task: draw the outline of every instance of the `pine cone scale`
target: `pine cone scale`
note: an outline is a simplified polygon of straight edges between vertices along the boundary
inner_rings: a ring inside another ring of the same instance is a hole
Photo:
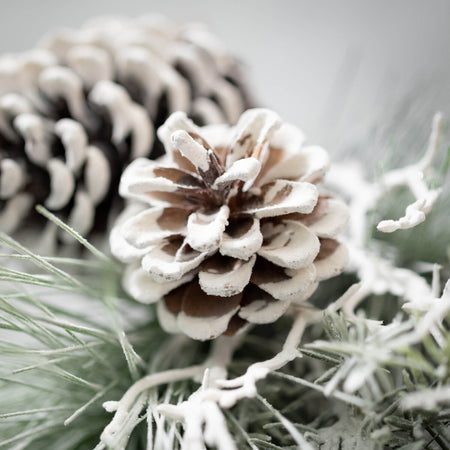
[[[247,225],[245,220],[231,219],[223,234],[219,250],[222,255],[232,257],[243,260],[247,260],[260,249],[263,242],[263,236],[260,230],[260,223],[258,219],[250,219],[250,227]],[[238,223],[242,224],[240,228],[234,223]]]
[[[224,297],[229,297],[243,292],[244,288],[248,285],[252,274],[252,270],[256,259],[256,255],[254,255],[247,261],[235,259],[231,265],[232,267],[227,270],[223,266],[219,266],[219,270],[215,267],[211,267],[211,265],[207,268],[203,266],[200,270],[198,276],[199,280],[199,284],[203,291],[209,295]]]
[[[316,187],[310,183],[300,182],[294,182],[286,180],[277,180],[262,186],[261,191],[262,194],[258,201],[250,200],[250,206],[244,201],[242,213],[251,214],[258,218],[275,217],[292,213],[310,213],[316,204],[318,199],[318,193]]]
[[[286,301],[298,302],[303,301],[304,295],[316,280],[316,271],[315,266],[312,264],[299,270],[285,269],[284,272],[284,279],[281,279],[281,274],[276,281],[271,281],[276,277],[267,277],[258,283],[254,282],[258,287],[272,295],[275,298]]]
[[[206,214],[200,211],[194,212],[188,217],[186,237],[185,242],[196,251],[210,253],[216,251],[220,245],[222,236],[228,222],[229,213],[230,211],[228,205],[224,205],[217,211]]]
[[[276,299],[266,292],[258,288],[257,286],[250,284],[246,289],[245,301],[241,301],[241,307],[237,315],[242,319],[250,323],[257,324],[262,324],[274,322],[283,315],[290,306],[290,302],[276,300]]]
[[[168,332],[174,332],[173,328],[176,322],[180,323],[184,328],[192,330],[192,337],[199,339],[209,339],[217,335],[225,332],[228,328],[231,319],[239,309],[242,294],[231,297],[225,299],[207,295],[202,291],[197,282],[192,282],[186,287],[179,288],[166,296],[164,300],[158,304],[158,313],[161,320],[161,324]],[[206,321],[207,325],[203,323]]]
[[[195,196],[205,196],[205,189],[197,178],[184,170],[165,166],[160,166],[153,161],[142,160],[140,159],[132,163],[133,171],[125,171],[121,181],[119,192],[131,192],[137,196],[141,195],[140,199],[152,203],[153,197],[157,198],[162,193],[171,193],[175,195],[180,195],[180,202],[186,195]],[[131,178],[127,177],[128,173],[134,174]],[[188,206],[189,202],[183,202]]]
[[[279,266],[284,268],[299,269],[312,263],[319,252],[320,248],[320,243],[317,236],[305,226],[298,222],[291,222],[285,221],[283,231],[277,233],[276,238],[268,245],[264,245],[256,252],[261,256]]]
[[[180,279],[189,272],[197,269],[200,264],[207,258],[208,254],[190,250],[186,251],[186,243],[176,244],[172,242],[161,247],[156,247],[150,250],[142,259],[142,266],[144,270],[151,274],[155,281],[163,283],[166,281],[175,281]]]
[[[196,281],[194,281],[189,283],[184,291],[182,299],[182,310],[187,316],[200,317],[219,317],[225,314],[235,313],[239,308],[242,296],[242,293],[224,298],[206,294],[201,287]]]
[[[317,278],[319,281],[334,276],[342,271],[345,267],[342,262],[347,260],[347,250],[345,246],[333,239],[321,239],[321,248],[325,249],[319,253],[318,258],[316,258],[315,265],[317,273]]]
[[[124,236],[127,241],[136,248],[142,249],[160,243],[162,239],[168,238],[179,235],[185,232],[187,220],[190,212],[180,208],[169,207],[167,208],[157,206],[149,210],[144,210],[134,217],[127,221],[125,228],[126,230]]]

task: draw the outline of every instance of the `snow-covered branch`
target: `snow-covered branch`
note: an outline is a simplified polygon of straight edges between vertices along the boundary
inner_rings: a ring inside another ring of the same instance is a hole
[[[350,231],[355,242],[362,246],[366,242],[367,224],[367,212],[371,210],[393,189],[400,186],[406,186],[415,197],[415,201],[406,207],[405,215],[397,220],[382,220],[376,228],[380,231],[389,233],[401,229],[412,228],[423,222],[435,203],[441,191],[440,189],[430,189],[426,182],[426,176],[432,167],[438,154],[443,119],[441,113],[436,113],[434,117],[428,146],[423,156],[418,163],[402,168],[387,172],[376,182],[372,183],[365,178],[361,165],[355,162],[342,164],[334,164],[328,176],[328,182],[332,185],[337,187],[351,199],[351,212],[352,222]]]
[[[157,407],[158,412],[177,420],[182,420],[185,425],[185,432],[183,442],[183,449],[190,450],[203,449],[203,442],[211,446],[215,446],[220,450],[231,450],[236,448],[230,436],[225,423],[225,419],[220,408],[232,408],[240,399],[256,397],[257,393],[256,383],[260,380],[265,378],[269,373],[282,367],[297,357],[301,356],[297,349],[307,324],[318,321],[321,315],[316,312],[301,310],[298,313],[281,351],[271,359],[250,365],[244,375],[229,380],[213,376],[214,366],[206,369],[202,385],[199,390],[192,394],[189,399],[177,405],[167,404],[162,404]],[[205,432],[201,432],[203,426],[205,426]]]
[[[380,294],[390,293],[401,298],[407,303],[415,304],[432,302],[438,295],[421,276],[414,271],[396,267],[389,259],[382,256],[372,249],[367,247],[367,234],[370,230],[368,219],[370,211],[374,209],[391,190],[399,186],[406,186],[412,193],[416,200],[406,207],[405,215],[397,220],[382,220],[377,227],[379,231],[391,232],[401,229],[412,228],[425,220],[426,214],[430,212],[441,191],[440,189],[430,189],[426,182],[426,175],[437,157],[442,126],[442,114],[435,113],[428,145],[425,153],[418,163],[385,173],[376,183],[368,181],[360,164],[353,162],[339,165],[334,164],[327,181],[331,185],[338,188],[348,199],[350,214],[349,232],[345,242],[350,254],[349,271],[355,271],[361,281],[332,307],[336,309],[338,304],[349,318],[355,318],[355,310],[362,300],[371,294]]]

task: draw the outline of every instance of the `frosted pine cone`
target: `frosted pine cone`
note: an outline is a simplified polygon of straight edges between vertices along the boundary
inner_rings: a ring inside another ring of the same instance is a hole
[[[161,324],[168,332],[181,331],[195,339],[212,339],[223,333],[233,334],[247,323],[269,323],[278,319],[286,310],[291,302],[302,302],[310,296],[320,281],[341,273],[346,263],[347,251],[335,238],[345,226],[348,216],[347,207],[339,200],[319,192],[317,186],[328,167],[329,161],[326,151],[316,146],[303,146],[304,138],[301,132],[291,125],[283,124],[275,113],[261,108],[244,112],[236,127],[222,126],[197,127],[182,113],[174,113],[157,132],[168,153],[156,161],[138,159],[129,166],[122,176],[120,192],[125,198],[138,200],[127,208],[113,230],[110,240],[113,253],[120,259],[129,263],[124,278],[124,288],[136,299],[145,303],[159,302],[158,313]]]
[[[71,226],[86,236],[93,228],[103,228],[114,200],[119,180],[124,167],[134,158],[162,153],[159,142],[154,139],[154,128],[162,124],[173,111],[185,111],[200,124],[225,122],[234,123],[247,105],[247,98],[242,84],[239,65],[201,25],[179,27],[161,18],[149,17],[137,20],[104,19],[93,22],[80,30],[61,31],[46,39],[39,48],[27,53],[1,57],[0,65],[0,231],[14,232],[38,202],[57,213]]]

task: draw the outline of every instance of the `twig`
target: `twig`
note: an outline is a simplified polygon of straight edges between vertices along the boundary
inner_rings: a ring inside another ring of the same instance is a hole
[[[377,226],[378,230],[386,233],[390,233],[400,229],[405,229],[412,228],[423,222],[426,216],[431,210],[438,197],[442,189],[429,189],[425,181],[425,172],[430,169],[435,160],[438,153],[440,137],[442,128],[442,113],[436,113],[433,119],[432,129],[427,150],[421,159],[418,163],[398,170],[391,171],[384,175],[380,181],[381,187],[384,187],[384,191],[388,191],[397,186],[403,185],[408,187],[415,197],[415,201],[406,207],[405,215],[397,220],[383,220]],[[376,196],[376,201],[379,200],[383,192],[379,192]]]
[[[101,436],[101,441],[108,445],[114,442],[115,438],[120,432],[129,417],[129,413],[133,408],[137,400],[142,393],[162,384],[166,384],[188,379],[195,379],[202,375],[206,369],[207,373],[206,378],[210,377],[214,379],[226,376],[226,371],[225,367],[228,363],[239,338],[223,338],[215,341],[210,355],[203,364],[179,369],[174,369],[148,375],[142,378],[132,385],[126,392],[120,401],[110,401],[103,404],[104,408],[109,412],[115,411],[115,415],[109,424],[105,428]],[[207,405],[208,413],[208,418],[217,422],[219,417],[217,412],[211,405]]]
[[[103,404],[104,408],[109,412],[116,412],[113,419],[105,428],[101,436],[101,440],[105,442],[110,442],[114,439],[114,435],[119,433],[125,421],[127,420],[129,411],[141,393],[159,385],[192,378],[202,373],[204,369],[204,365],[198,365],[180,369],[175,369],[152,374],[142,378],[131,386],[126,392],[120,401],[108,401]]]

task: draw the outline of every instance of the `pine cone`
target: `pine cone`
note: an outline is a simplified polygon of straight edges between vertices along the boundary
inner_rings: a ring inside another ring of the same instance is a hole
[[[154,128],[162,124],[173,111],[186,111],[198,124],[235,122],[248,103],[238,64],[206,29],[198,25],[179,27],[161,18],[150,17],[138,20],[103,19],[93,22],[82,29],[61,31],[46,39],[39,48],[28,53],[2,57],[0,65],[0,230],[8,232],[16,231],[36,204],[43,204],[85,236],[93,229],[104,229],[115,198],[121,173],[131,160],[150,154],[155,157],[162,153],[161,144],[154,137]],[[69,237],[64,232],[60,238]]]
[[[112,252],[123,261],[129,263],[124,276],[124,287],[136,300],[146,303],[158,302],[158,313],[161,324],[169,333],[181,331],[193,338],[202,340],[214,338],[223,333],[233,334],[247,323],[269,323],[278,319],[286,310],[291,302],[302,302],[312,294],[320,281],[340,273],[346,264],[347,250],[334,237],[344,229],[348,216],[347,207],[341,201],[319,191],[316,185],[322,178],[329,165],[327,152],[318,146],[303,146],[304,138],[301,132],[291,125],[283,124],[275,113],[260,108],[243,113],[236,127],[222,126],[197,127],[182,113],[174,113],[157,132],[168,153],[155,161],[139,158],[127,168],[122,177],[119,193],[127,198],[137,200],[124,211],[110,237]]]

